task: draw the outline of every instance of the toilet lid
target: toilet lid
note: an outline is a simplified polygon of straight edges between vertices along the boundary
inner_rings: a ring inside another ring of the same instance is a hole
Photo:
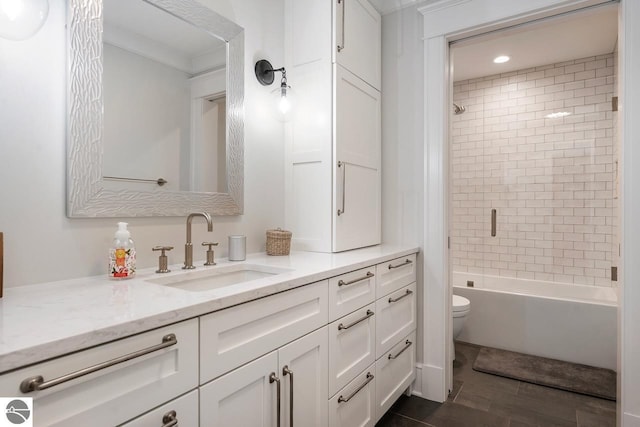
[[[453,311],[456,312],[464,311],[469,310],[470,305],[470,301],[466,298],[458,295],[453,295]]]

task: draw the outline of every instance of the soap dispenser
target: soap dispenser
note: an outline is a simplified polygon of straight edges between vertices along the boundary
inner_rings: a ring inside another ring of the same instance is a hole
[[[132,277],[135,275],[136,252],[135,251],[134,243],[127,228],[128,223],[122,222],[118,222],[118,229],[115,234],[112,247],[109,254],[109,277],[116,279],[124,279]]]

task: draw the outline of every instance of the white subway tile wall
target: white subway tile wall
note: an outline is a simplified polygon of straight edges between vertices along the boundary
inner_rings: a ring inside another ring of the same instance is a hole
[[[611,98],[614,92],[615,64],[613,53],[454,83],[453,102],[467,107],[464,114],[454,115],[451,132],[451,258],[454,271],[468,272],[558,282],[612,287],[610,276],[614,249],[617,254],[617,200],[614,200],[616,159],[617,154]],[[497,209],[496,237],[491,237],[491,209]],[[547,118],[548,113],[569,112],[565,117]]]

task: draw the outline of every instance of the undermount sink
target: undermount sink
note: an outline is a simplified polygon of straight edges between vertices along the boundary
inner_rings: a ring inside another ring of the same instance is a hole
[[[166,277],[148,280],[148,282],[160,285],[168,286],[194,292],[198,292],[211,290],[272,276],[287,272],[293,271],[292,269],[256,264],[238,264],[227,266],[209,268],[191,272],[187,272]]]

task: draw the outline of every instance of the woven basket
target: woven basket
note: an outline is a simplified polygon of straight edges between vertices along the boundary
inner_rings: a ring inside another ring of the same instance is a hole
[[[282,255],[289,255],[292,233],[288,231],[279,228],[274,230],[267,230],[266,233],[267,240],[266,243],[266,251],[267,255],[281,256]]]

